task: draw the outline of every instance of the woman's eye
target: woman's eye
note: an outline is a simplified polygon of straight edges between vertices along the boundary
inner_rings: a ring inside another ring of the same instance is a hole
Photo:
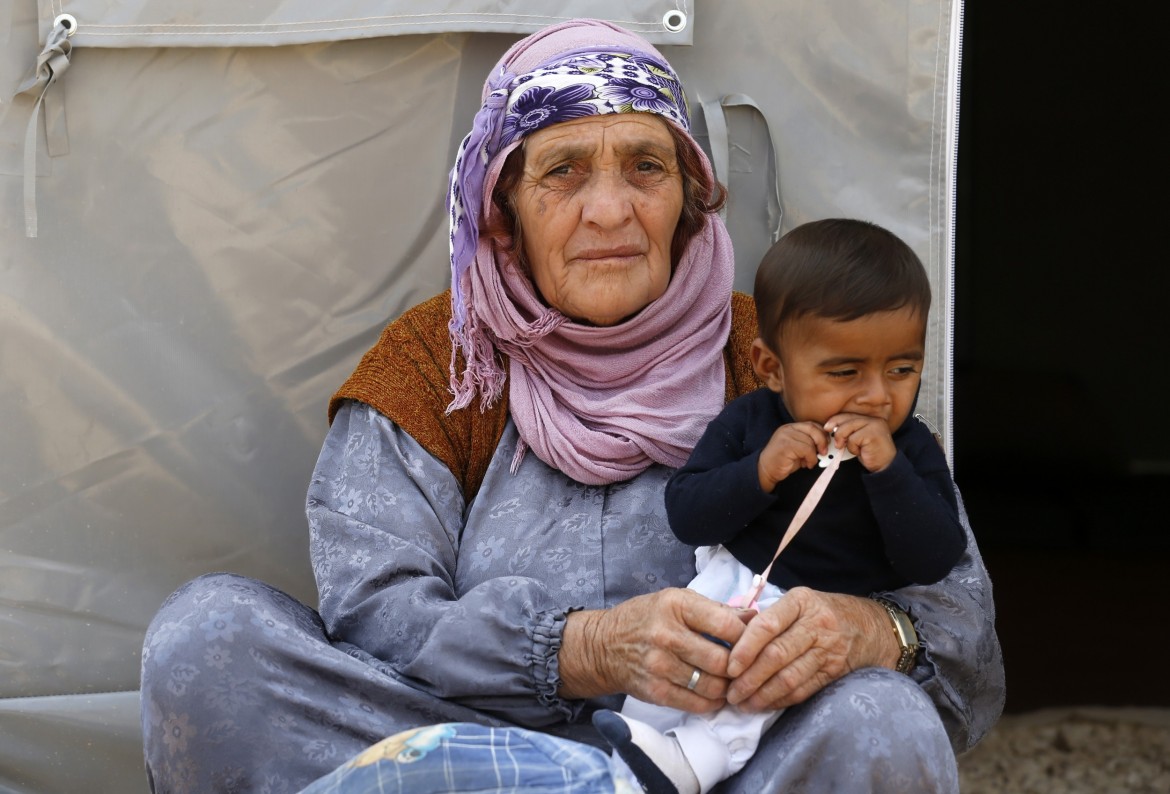
[[[659,163],[652,161],[639,161],[635,167],[638,172],[645,173],[655,173],[661,171],[662,167]]]
[[[585,172],[577,163],[567,162],[555,166],[547,170],[541,180],[543,186],[550,189],[561,190],[567,190],[574,189],[585,177]]]

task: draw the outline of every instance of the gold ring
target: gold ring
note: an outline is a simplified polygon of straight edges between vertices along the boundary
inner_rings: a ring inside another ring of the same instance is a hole
[[[686,687],[688,690],[693,691],[695,688],[700,678],[701,673],[697,666],[694,670]]]

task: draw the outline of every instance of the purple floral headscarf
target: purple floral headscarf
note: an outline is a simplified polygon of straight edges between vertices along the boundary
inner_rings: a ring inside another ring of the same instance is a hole
[[[593,115],[628,112],[647,112],[665,116],[686,130],[689,125],[682,89],[667,66],[650,58],[620,53],[599,53],[572,56],[547,68],[516,78],[504,115],[500,144],[506,146],[521,137],[549,125]]]

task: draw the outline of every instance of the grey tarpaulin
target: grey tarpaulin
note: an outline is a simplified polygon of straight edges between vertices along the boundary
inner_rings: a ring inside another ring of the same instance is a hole
[[[952,238],[960,4],[949,0],[867,3],[850,0],[491,2],[149,2],[0,0],[0,791],[143,790],[136,694],[141,633],[158,605],[178,584],[200,573],[226,569],[260,577],[313,604],[302,497],[326,428],[325,403],[390,317],[447,286],[445,176],[491,64],[517,36],[567,16],[604,16],[635,29],[661,46],[684,80],[700,135],[711,146],[732,191],[727,216],[737,250],[737,287],[749,290],[754,266],[778,229],[832,214],[870,218],[906,237],[928,265],[937,295],[920,411],[949,439]],[[60,18],[73,25],[67,66],[41,98],[31,153],[25,139],[38,95],[19,94]],[[25,159],[32,159],[37,237],[25,236]]]

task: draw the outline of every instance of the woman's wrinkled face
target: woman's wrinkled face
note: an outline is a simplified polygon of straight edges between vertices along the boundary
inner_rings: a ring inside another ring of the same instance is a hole
[[[544,301],[572,319],[602,326],[614,325],[635,314],[664,293],[671,277],[671,241],[683,207],[683,180],[672,137],[663,120],[651,114],[629,113],[585,118],[557,124],[531,134],[524,143],[524,171],[512,198],[533,280]]]

